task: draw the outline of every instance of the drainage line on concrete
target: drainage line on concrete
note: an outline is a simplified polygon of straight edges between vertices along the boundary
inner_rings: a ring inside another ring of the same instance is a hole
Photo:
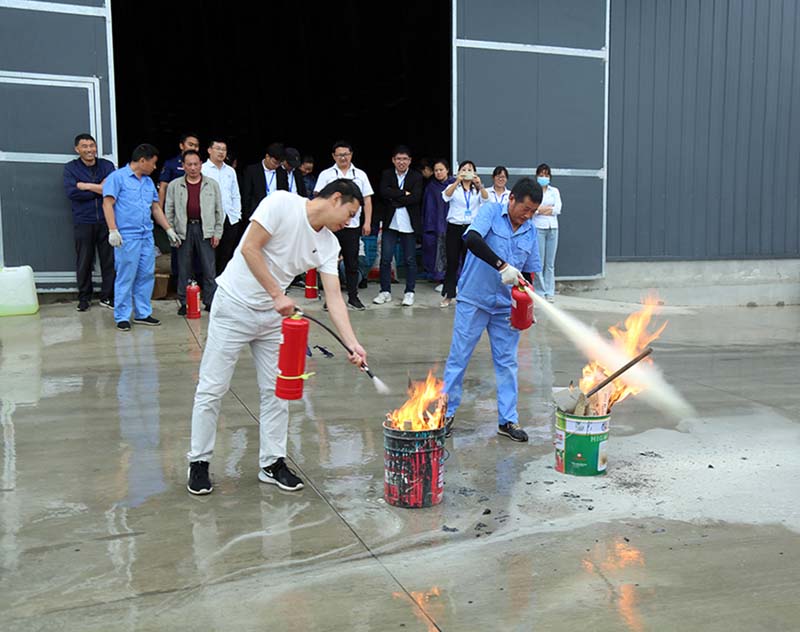
[[[312,481],[311,479],[303,470],[292,458],[287,456],[297,470],[301,472],[310,486],[317,494],[330,508],[353,535],[368,553],[385,571],[406,595],[413,604],[415,604],[425,617],[435,629],[441,631],[441,629],[425,610],[420,603],[418,603],[402,583],[388,568],[375,553],[331,502]],[[232,389],[228,389],[251,417],[251,418],[258,426],[259,422],[258,417]],[[198,337],[190,326],[189,328],[191,333],[202,351],[203,347]]]

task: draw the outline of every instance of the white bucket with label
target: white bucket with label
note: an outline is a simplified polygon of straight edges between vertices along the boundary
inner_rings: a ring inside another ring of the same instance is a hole
[[[21,266],[19,267],[0,267],[0,316],[30,315],[39,311],[39,305],[34,278],[33,269],[29,266]]]

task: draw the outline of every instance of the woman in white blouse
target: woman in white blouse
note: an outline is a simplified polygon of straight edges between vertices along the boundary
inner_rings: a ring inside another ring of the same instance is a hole
[[[555,286],[554,266],[558,242],[558,216],[561,212],[562,202],[559,190],[550,184],[551,178],[551,170],[548,164],[542,163],[536,169],[537,181],[543,189],[543,200],[533,217],[533,221],[537,229],[539,254],[542,265],[542,273],[534,277],[534,286],[536,293],[542,295],[550,302],[554,302]]]
[[[507,188],[507,184],[509,176],[508,171],[505,166],[499,165],[495,167],[492,174],[493,186],[488,191],[490,202],[504,203],[508,203],[508,197],[511,191]]]
[[[446,271],[440,306],[444,308],[449,307],[452,300],[456,295],[456,289],[459,267],[463,261],[466,251],[463,235],[476,216],[480,205],[489,199],[488,192],[481,182],[476,172],[475,164],[468,159],[459,164],[456,180],[442,192],[442,199],[449,204],[447,216],[447,224],[445,240],[446,252]]]

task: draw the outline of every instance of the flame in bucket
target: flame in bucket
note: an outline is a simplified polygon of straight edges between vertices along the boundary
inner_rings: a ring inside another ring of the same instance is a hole
[[[419,432],[441,428],[446,410],[445,405],[445,399],[442,393],[444,383],[433,375],[430,370],[425,381],[411,383],[408,390],[409,398],[401,407],[387,414],[387,425],[395,429]],[[429,410],[433,405],[433,411]]]
[[[624,328],[613,326],[609,328],[615,346],[630,359],[640,354],[651,342],[659,337],[666,327],[666,321],[654,332],[649,332],[647,328],[658,305],[658,297],[650,294],[643,302],[645,307],[625,318]],[[584,366],[579,385],[582,392],[586,393],[620,367],[605,367],[595,360]],[[629,385],[624,382],[624,376],[620,376],[596,395],[604,395],[609,398],[605,408],[608,412],[614,404],[640,392],[642,388]],[[652,359],[646,358],[642,362],[652,364]]]

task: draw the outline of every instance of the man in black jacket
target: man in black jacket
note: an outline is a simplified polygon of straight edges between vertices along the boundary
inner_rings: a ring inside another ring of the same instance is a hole
[[[283,190],[298,194],[303,197],[309,197],[305,182],[303,175],[298,169],[302,161],[298,150],[293,147],[286,147],[280,168],[277,169],[277,186],[278,190]]]
[[[275,142],[269,144],[266,150],[264,159],[247,167],[244,173],[242,191],[242,214],[243,226],[242,233],[246,230],[253,212],[262,200],[270,194],[278,190],[278,181],[277,177],[284,152],[284,146],[280,143]]]
[[[76,255],[76,274],[79,293],[77,311],[88,311],[93,292],[92,275],[93,265],[96,251],[100,262],[102,281],[100,296],[100,305],[114,309],[113,293],[115,276],[113,250],[108,241],[109,233],[103,211],[102,185],[105,178],[116,169],[110,161],[97,157],[97,147],[95,138],[85,133],[77,135],[74,142],[75,151],[80,157],[67,163],[63,171],[63,185],[72,207]]]
[[[416,247],[417,235],[421,235],[421,203],[423,188],[423,177],[419,172],[410,169],[411,153],[407,146],[399,145],[393,150],[392,161],[394,168],[383,171],[379,186],[379,194],[384,201],[385,211],[382,223],[380,274],[381,292],[372,300],[376,305],[391,302],[391,263],[397,242],[401,242],[406,266],[406,282],[402,306],[412,306],[414,302],[416,271]]]

